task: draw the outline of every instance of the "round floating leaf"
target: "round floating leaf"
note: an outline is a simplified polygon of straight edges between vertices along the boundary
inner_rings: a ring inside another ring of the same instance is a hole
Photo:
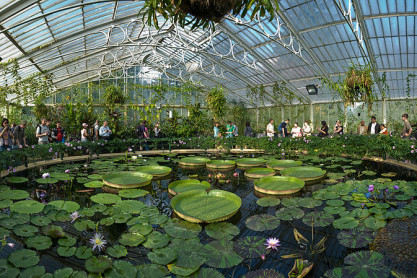
[[[7,177],[8,182],[13,183],[23,183],[28,181],[28,179],[24,177]]]
[[[64,257],[70,257],[74,255],[77,249],[76,247],[62,246],[57,249],[57,251],[58,255]]]
[[[35,235],[38,231],[38,228],[34,226],[25,224],[18,224],[13,227],[13,232],[17,235],[23,237],[31,237]]]
[[[35,251],[27,249],[21,249],[15,251],[8,256],[8,261],[18,268],[27,268],[36,265],[39,261],[40,260]]]
[[[5,259],[0,259],[0,277],[14,278],[18,276],[20,272],[20,270],[16,268]]]
[[[147,254],[148,259],[153,263],[164,265],[166,265],[170,263],[176,259],[177,255],[176,251],[171,248],[167,247],[159,249],[155,249]]]
[[[150,224],[155,225],[159,225],[164,223],[168,220],[168,216],[164,214],[159,214],[157,215],[153,215],[149,217],[149,220],[148,218]]]
[[[229,268],[235,266],[239,264],[243,261],[243,258],[237,254],[234,250],[234,243],[230,241],[226,240],[222,240],[218,241],[213,241],[205,245],[199,253],[208,261],[205,262],[208,266],[216,268]]]
[[[75,244],[77,240],[73,237],[69,237],[67,236],[66,238],[62,238],[58,240],[58,244],[61,246],[67,246],[67,247],[75,245]]]
[[[91,207],[92,210],[96,212],[104,212],[107,208],[108,207],[102,204],[93,204]]]
[[[97,174],[94,174],[86,176],[90,179],[97,180],[98,180],[102,179],[102,175]]]
[[[102,212],[103,215],[107,215],[111,216],[115,214],[117,214],[121,212],[122,212],[120,208],[118,207],[112,206],[108,206],[106,210]]]
[[[224,275],[217,271],[211,268],[200,268],[199,271],[196,272],[190,276],[188,277],[193,278],[224,278]]]
[[[111,247],[110,247],[106,250],[109,255],[113,257],[118,258],[127,256],[128,252],[126,248],[124,246],[120,245],[115,245]]]
[[[158,208],[157,208],[153,206],[149,206],[151,207],[146,207],[141,210],[140,215],[145,217],[149,217],[154,216],[159,214],[159,212]]]
[[[42,266],[34,266],[24,270],[20,273],[19,277],[31,278],[35,278],[42,277],[42,278],[46,275],[45,272],[45,268]]]
[[[92,221],[90,220],[80,219],[76,221],[74,225],[74,228],[81,232],[90,229],[92,230],[96,228],[96,224]]]
[[[292,207],[288,207],[290,208],[282,208],[278,210],[275,214],[276,217],[281,220],[285,220],[290,221],[290,220],[299,219],[303,217],[304,215],[304,211],[298,208]]]
[[[143,235],[147,235],[152,232],[153,228],[151,224],[147,223],[138,223],[140,224],[136,224],[130,227],[129,230],[130,233],[134,233]]]
[[[299,191],[304,187],[305,183],[303,180],[293,177],[273,176],[268,177],[264,177],[254,182],[254,186],[255,190],[261,192],[261,193],[277,195],[291,194],[295,193]]]
[[[175,264],[180,267],[187,268],[198,268],[207,260],[199,253],[203,246],[202,244],[191,241],[183,241],[177,243],[171,244],[169,247],[176,251],[177,255],[177,259]]]
[[[93,253],[91,248],[86,246],[80,246],[82,247],[78,247],[74,255],[79,259],[83,259],[84,260],[89,258],[93,256]]]
[[[30,222],[34,225],[42,227],[43,226],[49,225],[51,222],[51,221],[48,217],[37,215],[32,215],[30,219]]]
[[[78,210],[78,212],[79,216],[82,217],[90,217],[94,216],[95,212],[95,211],[90,208],[84,207]]]
[[[100,225],[109,226],[113,224],[114,224],[115,221],[114,220],[112,217],[106,217],[108,218],[104,218],[100,219]]]
[[[243,278],[284,278],[284,275],[272,269],[262,269],[264,270],[260,270],[252,271],[243,276]]]
[[[333,199],[337,199],[341,196],[340,195],[334,192],[327,192],[323,194],[323,198],[328,200]]]
[[[119,213],[121,214],[116,214],[111,217],[114,219],[115,223],[125,223],[132,217],[131,214],[125,213]]]
[[[300,198],[298,201],[298,206],[304,207],[307,208],[313,208],[317,206],[321,206],[322,205],[322,201],[321,200],[317,200],[312,198]]]
[[[245,223],[248,228],[255,231],[261,231],[272,230],[278,227],[280,223],[280,220],[276,217],[272,215],[264,214],[260,214],[262,215],[254,215],[248,218]]]
[[[270,249],[266,249],[265,242],[266,242],[265,238],[257,236],[248,236],[250,237],[246,237],[238,239],[236,243],[235,242],[234,250],[241,256],[245,258],[257,258],[263,256],[261,255],[266,255],[272,250]]]
[[[193,190],[208,190],[212,187],[209,183],[204,181],[200,182],[199,180],[193,179],[187,179],[183,180],[180,180],[169,183],[168,190],[171,195],[176,195],[185,192]]]
[[[339,219],[338,219],[333,222],[333,226],[337,229],[342,229],[340,230],[347,229],[351,229],[355,228],[359,225],[359,221],[352,217],[343,217]]]
[[[39,202],[32,200],[23,200],[25,201],[21,201],[17,202],[10,206],[10,210],[13,212],[15,212],[27,214],[33,214],[38,213],[42,211],[45,205]]]
[[[137,265],[135,266],[138,271],[137,278],[163,278],[170,274],[169,273],[168,269],[164,266],[153,264],[140,264],[142,265]]]
[[[47,225],[49,226],[45,226],[41,229],[43,234],[52,238],[60,238],[65,237],[65,234],[63,230],[60,226],[52,225]]]
[[[124,261],[120,260],[122,261],[115,261],[112,268],[106,271],[105,272],[105,277],[112,278],[127,278],[136,277],[137,270],[130,262]]]
[[[362,171],[362,173],[363,175],[372,176],[376,175],[377,173],[373,171]]]
[[[326,205],[329,206],[335,207],[339,207],[344,205],[344,201],[340,200],[328,200],[327,202],[326,200]]]
[[[14,202],[9,199],[5,199],[1,201],[0,202],[0,209],[5,208],[7,208],[10,207],[13,203]]]
[[[64,210],[70,213],[72,213],[76,211],[80,208],[80,205],[77,203],[72,201],[56,200],[58,201],[53,201],[48,204],[53,206],[58,210]]]
[[[265,164],[266,161],[264,159],[260,158],[242,158],[235,161],[239,167],[251,167],[260,166],[264,164]]]
[[[188,276],[197,271],[200,268],[185,268],[177,266],[174,261],[174,263],[167,265],[170,272],[177,275],[179,277],[183,277]]]
[[[270,176],[274,176],[276,173],[274,169],[268,168],[252,168],[245,171],[244,175],[249,178],[260,178]]]
[[[210,161],[210,159],[202,157],[185,157],[180,160],[177,162],[181,165],[190,166],[202,166],[206,165],[206,163]]]
[[[121,199],[118,195],[106,193],[102,193],[95,195],[90,198],[92,201],[101,204],[113,204],[121,201]]]
[[[345,264],[352,265],[347,267],[346,267],[350,272],[353,277],[375,277],[382,278],[389,277],[391,270],[384,265],[384,257],[381,253],[369,251],[360,251],[346,256],[344,260]]]
[[[125,190],[120,190],[118,193],[119,196],[125,198],[136,198],[144,196],[150,193],[149,192],[149,191],[144,190],[140,189],[123,189]]]
[[[316,227],[324,227],[330,225],[334,220],[332,214],[325,212],[320,212],[314,211],[305,215],[302,220],[305,225]]]
[[[170,238],[169,236],[156,231],[153,231],[153,232],[146,236],[146,242],[143,243],[143,246],[150,249],[154,249],[161,248],[167,246],[170,240]]]
[[[377,219],[371,216],[364,220],[364,223],[366,227],[373,230],[377,230],[386,226],[387,222],[384,220]]]
[[[6,235],[6,237],[10,236],[10,231],[0,227],[0,238],[4,238]]]
[[[46,236],[39,235],[25,239],[25,243],[28,248],[33,248],[37,250],[44,250],[49,248],[52,244],[52,242],[50,238]]]
[[[137,246],[143,242],[144,242],[146,238],[143,235],[134,233],[124,233],[120,238],[118,241],[119,241],[119,243],[125,246],[128,246],[133,247]]]
[[[85,187],[92,188],[98,188],[103,187],[104,183],[101,181],[93,180],[95,181],[91,181],[84,184]]]
[[[340,244],[346,247],[351,248],[360,248],[366,246],[373,241],[372,234],[372,233],[366,231],[362,231],[355,229],[351,229],[353,230],[345,230],[340,232],[337,237],[339,241]]]
[[[146,207],[146,206],[143,202],[135,200],[125,200],[123,201],[117,201],[114,207],[118,208],[123,212],[134,214],[136,214],[140,213],[142,209]],[[117,197],[121,198],[118,196],[117,196]]]
[[[314,182],[322,178],[326,175],[326,171],[321,169],[322,168],[307,166],[302,166],[300,167],[292,167],[281,170],[281,175],[284,176],[289,176],[299,178],[307,182]]]
[[[133,225],[137,224],[148,223],[148,218],[143,216],[140,216],[132,218],[125,223],[128,225]]]
[[[110,258],[103,256],[100,256],[96,257],[92,257],[88,258],[85,262],[85,267],[88,272],[95,273],[102,273],[108,269],[110,269],[112,266],[112,262]]]
[[[40,178],[35,181],[39,183],[42,184],[54,184],[58,182],[58,179],[50,177],[48,178]]]
[[[72,275],[74,272],[72,268],[67,267],[65,268],[59,269],[54,272],[54,278],[72,278],[76,275],[72,276]],[[43,276],[42,278],[44,278]]]
[[[3,227],[7,229],[11,229],[16,225],[25,223],[25,221],[21,219],[12,217],[13,218],[6,218],[0,219],[0,225]]]
[[[145,173],[150,174],[155,177],[160,177],[168,175],[172,170],[172,169],[166,166],[154,165],[150,165],[148,166],[140,166],[135,168],[136,171]]]
[[[176,238],[185,239],[190,239],[198,236],[202,229],[200,225],[184,221],[180,221],[177,219],[173,219],[165,223],[163,227],[166,233],[172,237]]]
[[[328,213],[333,214],[339,214],[345,211],[347,209],[344,207],[337,207],[327,206],[329,207],[325,207],[323,210]]]
[[[107,185],[112,187],[121,188],[127,188],[142,187],[147,185],[150,184],[151,180],[152,180],[153,176],[149,174],[140,172],[118,172],[120,173],[115,173],[103,176],[103,182]]]
[[[286,207],[299,207],[298,202],[299,199],[301,199],[297,197],[294,197],[290,198],[286,198],[281,201],[281,204]]]
[[[215,239],[224,239],[231,240],[237,235],[241,232],[240,231],[238,227],[230,223],[226,222],[221,222],[219,223],[214,223],[210,224],[205,227],[205,231],[207,235]]]
[[[275,198],[271,197],[266,197],[258,199],[256,203],[261,206],[264,207],[274,206],[278,206],[280,203],[280,199]]]

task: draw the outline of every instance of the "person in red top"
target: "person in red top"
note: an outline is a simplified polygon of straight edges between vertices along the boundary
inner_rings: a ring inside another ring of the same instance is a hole
[[[52,137],[55,143],[59,143],[63,142],[63,140],[66,136],[65,131],[62,127],[60,122],[58,121],[56,124],[56,129],[55,127],[52,131]]]

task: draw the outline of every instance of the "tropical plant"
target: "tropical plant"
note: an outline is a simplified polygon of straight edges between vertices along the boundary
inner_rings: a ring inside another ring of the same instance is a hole
[[[208,107],[212,113],[213,116],[215,121],[219,121],[225,113],[225,110],[227,101],[224,90],[222,87],[217,86],[213,88],[208,92],[206,100]]]

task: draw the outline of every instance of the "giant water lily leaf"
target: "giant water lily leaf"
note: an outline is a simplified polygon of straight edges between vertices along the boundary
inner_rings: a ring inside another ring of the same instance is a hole
[[[262,256],[263,255],[267,255],[270,251],[272,249],[266,249],[265,244],[266,241],[265,238],[257,236],[250,236],[248,237],[240,238],[235,244],[234,249],[238,255],[239,254],[241,257],[248,258],[257,258]]]
[[[127,213],[136,214],[140,213],[142,209],[146,207],[146,206],[143,202],[135,200],[126,200],[122,201],[118,201],[114,206],[114,207],[118,208],[123,212]]]
[[[168,175],[172,170],[172,169],[166,166],[152,165],[148,165],[150,166],[140,166],[135,168],[136,171],[146,173],[156,177],[162,177]]]
[[[91,273],[102,273],[108,269],[110,269],[112,267],[112,263],[111,259],[105,256],[100,256],[96,257],[91,257],[85,261],[85,269]]]
[[[242,158],[235,161],[236,162],[238,166],[243,167],[249,167],[260,166],[264,164],[265,164],[266,160],[265,160],[261,158]]]
[[[8,261],[18,268],[27,268],[36,265],[39,261],[40,260],[35,251],[27,249],[21,249],[15,251],[8,256]]]
[[[277,195],[291,194],[295,193],[299,191],[304,187],[305,183],[303,180],[294,177],[274,176],[268,177],[262,177],[261,179],[254,182],[254,186],[255,190],[261,192],[261,193]]]
[[[333,223],[334,219],[332,215],[326,212],[320,212],[314,211],[305,215],[302,220],[305,225],[316,227],[324,227],[329,225]]]
[[[322,205],[322,201],[321,200],[317,200],[312,198],[300,198],[298,201],[298,206],[308,208],[313,208],[317,206],[321,206]]]
[[[259,270],[248,272],[245,276],[244,274],[243,278],[284,278],[284,275],[272,269],[264,269],[263,270]]]
[[[216,268],[229,268],[237,265],[243,261],[243,258],[237,254],[234,250],[234,243],[230,241],[226,240],[222,240],[218,241],[214,241],[209,243],[204,246],[200,253],[207,261],[205,262],[208,266]]]
[[[188,277],[193,278],[224,278],[224,275],[217,271],[211,268],[200,268],[199,271],[196,272],[190,276]]]
[[[82,247],[78,247],[74,255],[79,259],[80,259],[84,260],[89,258],[93,256],[93,253],[91,248],[86,246],[80,246]]]
[[[59,256],[66,257],[70,257],[74,255],[77,249],[76,247],[62,246],[60,247],[58,247],[57,252]]]
[[[9,199],[5,199],[1,201],[0,202],[0,209],[6,208],[10,207],[13,203],[13,201]]]
[[[362,231],[355,229],[351,229],[353,230],[348,230],[342,231],[338,234],[337,238],[338,238],[340,244],[346,247],[351,248],[358,248],[366,246],[370,243],[371,243],[373,239],[372,237],[372,233],[371,233],[367,231]]]
[[[52,238],[60,238],[65,237],[65,234],[63,230],[60,226],[53,225],[49,225],[47,226],[43,226],[41,230],[43,234]]]
[[[50,238],[46,236],[38,235],[36,236],[30,237],[25,240],[25,243],[28,248],[32,248],[38,250],[44,250],[49,248],[52,244],[52,242]]]
[[[155,264],[140,264],[142,265],[137,265],[135,266],[138,271],[137,278],[163,278],[170,274],[167,268],[163,266]]]
[[[314,181],[320,179],[326,175],[326,171],[321,169],[322,168],[306,166],[302,166],[300,167],[294,167],[288,168],[281,170],[281,175],[285,176],[289,176],[299,178],[305,181]]]
[[[23,183],[28,181],[28,179],[24,177],[7,177],[8,182],[13,183]]]
[[[206,260],[204,256],[200,254],[200,250],[202,249],[203,245],[192,241],[181,241],[183,242],[172,243],[169,247],[176,251],[177,255],[177,259],[175,264],[180,267],[187,268],[197,268],[201,266]]]
[[[187,179],[183,180],[180,180],[169,183],[168,190],[171,195],[176,195],[185,192],[193,190],[208,190],[212,187],[209,183],[204,181],[200,182],[199,180],[195,179]]]
[[[129,230],[130,233],[135,233],[143,235],[147,235],[152,232],[153,228],[149,223],[139,223],[130,227]]]
[[[30,219],[30,222],[34,225],[42,227],[43,226],[49,225],[51,222],[51,221],[48,217],[37,215],[32,215]]]
[[[146,236],[146,240],[143,244],[143,246],[150,249],[154,249],[161,248],[167,246],[170,240],[170,238],[169,236],[156,231],[153,231],[153,232]]]
[[[333,222],[333,226],[337,229],[342,229],[340,230],[347,229],[351,229],[355,228],[359,225],[359,221],[352,217],[343,217],[338,219]]]
[[[33,214],[41,212],[44,209],[45,205],[39,202],[32,200],[23,200],[25,201],[21,201],[17,202],[10,206],[10,210],[13,212],[15,212],[27,214]]]
[[[144,196],[150,193],[148,191],[141,189],[123,189],[125,190],[120,190],[118,193],[119,196],[125,198],[136,198]]]
[[[113,204],[118,202],[122,200],[121,199],[118,195],[106,193],[101,193],[91,197],[91,200],[94,202],[101,204]]]
[[[80,205],[77,203],[72,201],[56,200],[58,201],[53,201],[48,204],[53,206],[57,208],[56,209],[60,210],[64,210],[70,213],[72,213],[76,211],[80,208]]]
[[[373,230],[377,230],[386,226],[387,222],[386,221],[381,219],[377,219],[371,216],[364,220],[364,223],[366,227]]]
[[[280,203],[280,199],[269,197],[266,197],[258,199],[256,203],[261,206],[264,207],[274,206],[278,206]]]
[[[137,246],[143,242],[144,242],[146,238],[143,235],[134,233],[124,233],[120,238],[118,241],[119,241],[119,243],[125,246],[128,246],[133,247]]]
[[[91,181],[84,184],[85,187],[92,188],[99,188],[103,187],[104,183],[101,181],[93,180],[95,181]]]
[[[256,231],[261,231],[272,230],[278,227],[280,223],[280,221],[277,217],[270,215],[266,214],[262,214],[260,215],[255,215],[250,217],[246,220],[245,225],[250,229]]]
[[[253,168],[246,170],[244,175],[249,178],[260,178],[270,176],[274,176],[276,173],[274,169],[268,168]]]
[[[224,239],[231,240],[237,235],[240,233],[240,229],[236,226],[230,223],[226,222],[222,222],[218,223],[212,223],[205,227],[205,231],[207,235],[215,239]]]
[[[17,268],[16,268],[10,263],[5,259],[0,259],[0,277],[7,277],[14,278],[18,276],[20,272],[21,271]]]
[[[31,237],[35,235],[38,231],[38,228],[34,226],[25,224],[18,224],[13,227],[13,232],[17,235],[23,237]]]
[[[153,176],[149,174],[141,172],[118,172],[120,173],[115,173],[103,176],[103,182],[107,185],[112,187],[121,188],[133,188],[142,187],[147,185],[150,184],[151,180],[152,180]]]
[[[124,246],[120,245],[115,245],[111,247],[110,247],[106,250],[109,255],[113,257],[118,258],[127,256],[128,252],[126,248]]]
[[[148,259],[153,263],[164,265],[166,265],[170,263],[176,259],[177,255],[176,251],[171,248],[167,247],[159,249],[155,249],[147,254]]]
[[[299,219],[303,217],[305,213],[304,212],[304,211],[298,208],[292,207],[285,207],[287,208],[282,208],[277,211],[276,211],[275,215],[278,219],[290,221],[290,220]]]
[[[112,268],[106,271],[105,272],[105,277],[112,278],[127,278],[136,277],[137,269],[129,262],[121,260],[117,261],[115,261]]]

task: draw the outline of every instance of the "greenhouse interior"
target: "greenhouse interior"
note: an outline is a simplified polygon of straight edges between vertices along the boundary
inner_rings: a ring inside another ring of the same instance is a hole
[[[282,278],[417,277],[417,79],[417,0],[29,0],[0,0],[0,172],[0,277],[52,277],[65,278],[100,277],[151,278],[174,277],[215,278]]]

